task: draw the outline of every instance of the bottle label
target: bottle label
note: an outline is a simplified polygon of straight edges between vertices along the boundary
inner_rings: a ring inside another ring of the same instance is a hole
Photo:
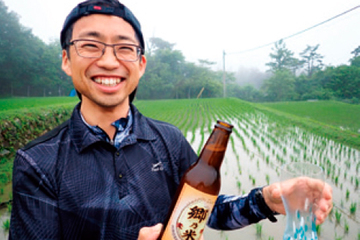
[[[218,196],[204,193],[196,189],[185,183],[175,206],[172,214],[167,225],[162,238],[164,240],[199,240],[203,232],[208,219],[211,213],[213,207]]]

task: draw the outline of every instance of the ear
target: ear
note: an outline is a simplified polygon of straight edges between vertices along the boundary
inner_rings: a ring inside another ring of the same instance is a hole
[[[72,75],[71,67],[70,64],[70,60],[69,58],[66,50],[62,50],[62,69],[67,75],[71,77]]]
[[[139,72],[140,78],[142,77],[145,72],[147,61],[145,55],[141,55],[141,58],[139,62]]]

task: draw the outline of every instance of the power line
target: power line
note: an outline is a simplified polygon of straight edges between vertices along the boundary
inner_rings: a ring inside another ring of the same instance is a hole
[[[358,8],[360,8],[360,5],[357,6],[352,8],[342,13],[328,19],[313,26],[298,32],[283,38],[280,38],[283,40],[288,39],[295,36],[299,35],[310,30],[326,23],[337,18],[346,14]],[[238,52],[226,53],[227,54],[239,54],[252,51],[266,47],[274,44],[280,40],[279,38],[279,40],[269,43],[253,48]]]

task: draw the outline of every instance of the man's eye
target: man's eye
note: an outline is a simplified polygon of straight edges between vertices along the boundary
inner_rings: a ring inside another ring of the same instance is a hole
[[[134,51],[134,47],[130,46],[119,46],[118,49],[118,51]]]
[[[80,47],[85,48],[99,48],[96,44],[88,43],[84,44]]]

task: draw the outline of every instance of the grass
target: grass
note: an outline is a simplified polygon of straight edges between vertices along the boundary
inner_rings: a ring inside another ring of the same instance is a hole
[[[356,105],[350,104],[334,101],[316,101],[314,102],[289,102],[267,103],[263,103],[262,105],[281,111],[305,118],[328,124],[343,129],[347,129],[356,133],[360,133],[360,121],[356,120],[360,118],[360,105]]]
[[[75,105],[80,100],[76,97],[35,97],[31,98],[14,98],[0,99],[0,112],[7,111],[18,111],[22,109],[25,109],[41,107],[52,105],[62,105],[68,103],[70,103]]]
[[[360,133],[356,131],[360,130],[360,121],[356,120],[360,118],[360,106],[330,101],[320,101],[318,102],[302,102],[280,103],[273,103],[253,104],[258,110],[262,111],[270,117],[273,116],[276,122],[280,125],[284,122],[291,123],[295,126],[305,129],[310,132],[333,140],[338,143],[347,145],[360,150]],[[318,111],[310,110],[312,118],[309,118],[310,114],[301,115],[301,111],[305,111],[308,109],[312,109],[314,103],[317,103]],[[332,106],[338,110],[338,116],[333,114],[327,114],[327,110]],[[337,125],[334,125],[334,122],[338,122],[343,121],[340,126],[345,126],[341,128]],[[341,116],[345,113],[346,111],[346,116]],[[316,115],[323,115],[320,117]],[[343,110],[339,107],[342,106]],[[299,110],[294,110],[293,108],[297,109]]]

